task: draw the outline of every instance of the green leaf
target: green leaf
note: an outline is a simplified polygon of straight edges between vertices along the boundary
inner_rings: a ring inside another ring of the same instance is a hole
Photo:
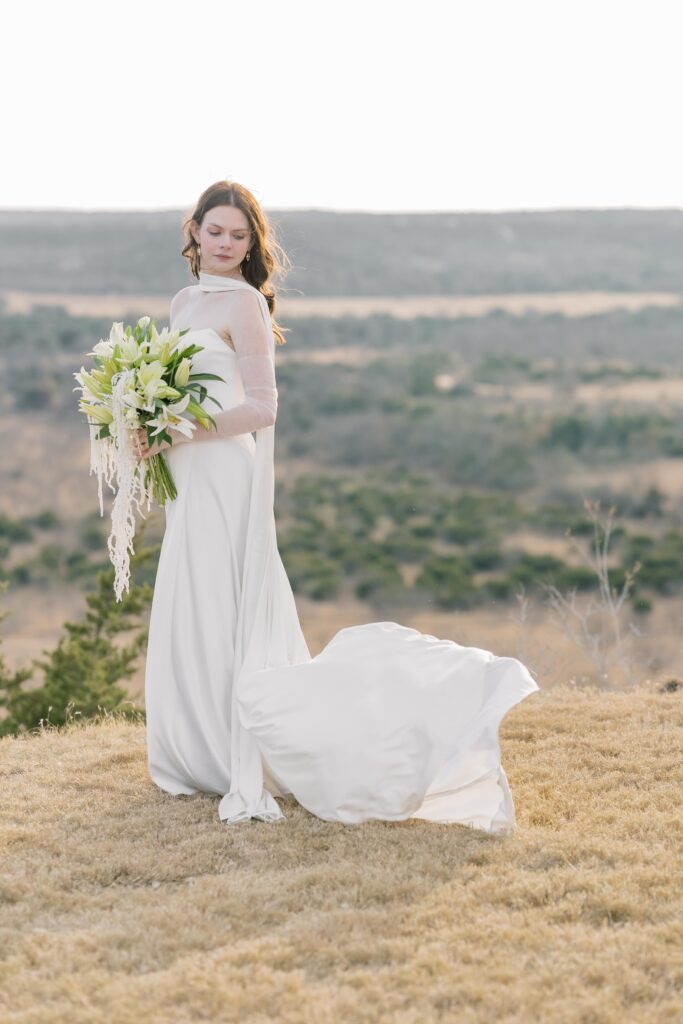
[[[225,380],[221,376],[209,373],[191,373],[189,377],[189,381],[196,380],[216,380],[221,381],[225,383]]]
[[[191,344],[184,349],[180,352],[181,358],[190,357],[198,352],[203,351],[203,346],[199,346],[195,344]]]

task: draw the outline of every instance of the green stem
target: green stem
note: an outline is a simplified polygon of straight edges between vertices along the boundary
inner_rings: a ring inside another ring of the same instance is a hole
[[[177,496],[177,490],[171,473],[163,454],[160,453],[149,458],[145,479],[146,487],[151,480],[153,500],[162,508],[170,500],[174,500]]]

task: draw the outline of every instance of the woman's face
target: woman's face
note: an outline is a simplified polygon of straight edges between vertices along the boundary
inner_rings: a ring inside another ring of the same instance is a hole
[[[219,205],[206,212],[199,227],[193,220],[191,227],[193,236],[200,246],[200,269],[204,272],[234,277],[243,277],[240,266],[252,244],[249,222],[242,210],[228,205]]]

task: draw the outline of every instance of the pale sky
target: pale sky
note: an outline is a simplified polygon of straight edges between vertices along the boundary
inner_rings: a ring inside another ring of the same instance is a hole
[[[0,208],[139,209],[190,208],[204,188],[218,179],[233,178],[250,188],[265,208],[383,211],[518,210],[560,208],[683,207],[683,62],[681,55],[683,0],[266,0],[203,0],[199,3],[116,0],[102,4],[72,0],[15,3],[5,13],[3,59],[0,69],[3,147]]]

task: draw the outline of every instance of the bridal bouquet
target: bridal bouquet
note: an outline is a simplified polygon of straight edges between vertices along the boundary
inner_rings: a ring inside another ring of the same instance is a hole
[[[202,406],[208,397],[221,407],[208,393],[201,380],[223,380],[216,374],[192,372],[192,357],[203,348],[195,343],[182,347],[181,338],[190,328],[172,333],[168,327],[158,332],[154,321],[144,316],[132,327],[119,322],[112,325],[108,339],[100,341],[88,355],[93,357],[94,367],[74,374],[80,391],[79,410],[87,415],[90,432],[90,474],[97,473],[100,512],[103,516],[102,479],[116,494],[111,515],[112,527],[108,542],[109,555],[115,568],[114,588],[117,600],[121,600],[123,589],[129,590],[129,552],[134,554],[135,508],[144,516],[142,505],[146,499],[148,510],[152,500],[162,506],[178,494],[164,455],[160,452],[144,460],[138,459],[135,450],[136,431],[146,428],[148,445],[157,440],[173,444],[172,430],[190,438],[197,425],[209,430],[216,422]]]

